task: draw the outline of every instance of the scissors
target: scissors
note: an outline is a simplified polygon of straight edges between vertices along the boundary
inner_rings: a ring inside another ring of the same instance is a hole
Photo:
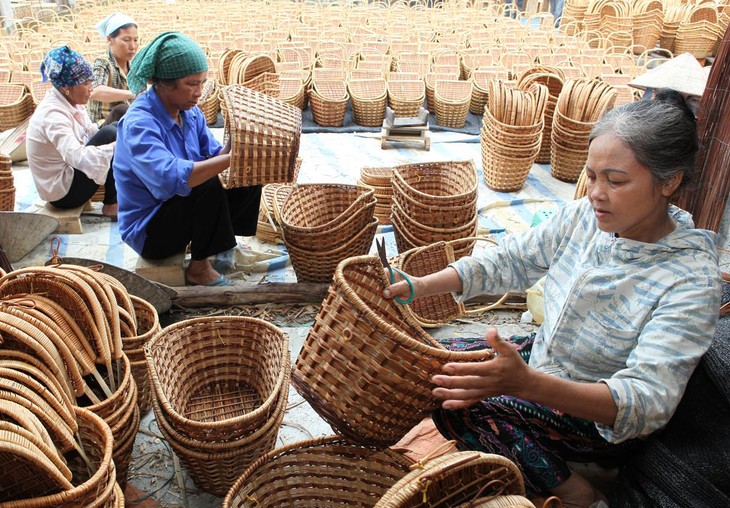
[[[397,303],[404,304],[408,304],[413,301],[415,292],[413,284],[408,276],[403,272],[391,266],[387,258],[385,245],[385,241],[382,237],[381,239],[376,239],[376,245],[379,256],[384,268],[386,268],[389,272],[389,279],[391,284],[395,282],[395,273],[399,274],[407,283],[410,291],[410,295],[406,300],[395,296],[394,299]]]

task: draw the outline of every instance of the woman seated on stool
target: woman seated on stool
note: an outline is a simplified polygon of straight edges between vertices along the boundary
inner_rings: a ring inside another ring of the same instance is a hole
[[[139,48],[139,37],[137,33],[137,23],[130,17],[120,13],[113,13],[98,24],[97,28],[102,37],[106,39],[108,46],[108,52],[93,61],[93,89],[89,103],[89,114],[92,120],[98,123],[107,118],[114,112],[109,121],[118,120],[125,113],[128,106],[135,96],[128,88],[127,79],[130,63]]]
[[[567,462],[596,462],[619,459],[652,433],[665,426],[677,408],[691,374],[712,341],[719,310],[721,281],[714,232],[696,229],[689,214],[669,203],[679,186],[690,181],[698,147],[695,117],[676,91],[663,90],[653,99],[631,103],[607,112],[591,132],[587,166],[587,197],[572,203],[523,234],[504,237],[497,248],[486,251],[482,258],[464,257],[438,273],[412,279],[416,297],[452,292],[462,301],[479,295],[526,289],[546,274],[544,293],[544,322],[534,336],[505,342],[493,328],[486,332],[486,341],[498,356],[483,363],[447,364],[433,379],[435,396],[444,402],[432,418],[443,436],[456,440],[460,449],[474,449],[506,456],[521,467],[530,496],[558,495],[566,506],[587,507],[599,499],[589,482],[569,469]],[[385,289],[386,296],[408,296],[409,288],[403,280]]]
[[[217,175],[230,166],[230,144],[223,148],[206,125],[204,114],[196,105],[207,77],[208,65],[203,51],[192,39],[180,33],[166,32],[157,36],[134,58],[128,78],[131,90],[136,93],[142,92],[149,82],[153,85],[134,101],[120,122],[115,162],[119,200],[120,228],[122,239],[142,257],[150,259],[162,259],[185,251],[190,243],[191,260],[185,272],[186,283],[192,285],[230,285],[231,281],[214,269],[207,258],[236,247],[236,235],[250,236],[255,234],[262,186],[248,187],[224,190]]]
[[[56,207],[63,209],[75,208],[84,205],[96,192],[101,184],[105,186],[102,214],[115,218],[117,214],[117,199],[113,172],[111,166],[116,135],[116,124],[111,124],[101,128],[90,120],[85,107],[91,93],[92,69],[80,54],[65,45],[49,51],[41,65],[41,73],[44,81],[50,80],[53,86],[37,107],[30,120],[26,138],[27,155],[30,169],[40,197]]]

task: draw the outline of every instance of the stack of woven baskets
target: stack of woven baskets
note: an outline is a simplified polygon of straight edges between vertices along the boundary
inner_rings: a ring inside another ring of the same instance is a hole
[[[222,497],[242,472],[262,455],[273,449],[287,403],[290,372],[290,359],[287,336],[277,327],[258,319],[241,317],[208,317],[182,321],[164,328],[145,345],[145,352],[151,381],[155,392],[154,409],[159,429],[200,489]]]
[[[15,194],[14,179],[12,171],[12,161],[9,155],[4,154],[0,154],[0,211],[13,211],[15,206]]]
[[[79,266],[62,264],[49,267],[31,267],[13,271],[0,278],[0,296],[4,315],[12,317],[16,328],[23,332],[14,334],[14,340],[4,333],[3,354],[13,350],[36,359],[32,362],[36,368],[53,375],[58,381],[58,386],[63,387],[74,406],[81,406],[103,419],[111,430],[113,441],[111,445],[117,480],[123,487],[126,483],[127,472],[140,417],[136,383],[132,377],[129,361],[122,349],[124,339],[137,335],[136,315],[127,291],[119,281],[103,273]]]
[[[612,107],[616,98],[616,91],[609,85],[601,80],[583,79],[567,80],[558,99],[553,122],[551,153],[551,175],[560,180],[571,182],[576,182],[586,162],[588,150],[588,138],[592,128],[604,112]]]
[[[362,255],[369,252],[379,222],[374,216],[376,202],[373,188],[339,184],[301,184],[295,186],[284,203],[279,216],[281,223],[284,239],[298,282],[330,282],[338,263],[348,257]]]
[[[157,310],[148,302],[134,295],[129,295],[134,310],[137,326],[136,335],[122,338],[123,349],[129,360],[130,364],[131,374],[137,386],[138,394],[138,405],[140,409],[140,414],[145,416],[152,406],[152,394],[148,376],[146,359],[144,353],[144,345],[161,329]]]
[[[374,78],[370,79],[358,79],[350,80],[347,85],[352,104],[353,114],[355,123],[362,126],[377,127],[381,126],[384,118],[387,105],[387,81],[383,78]]]
[[[205,116],[206,124],[210,126],[214,125],[217,121],[218,114],[220,110],[220,104],[218,84],[213,78],[206,81],[204,86],[198,103]]]
[[[632,5],[633,29],[633,44],[639,46],[649,49],[654,48],[659,40],[662,32],[664,12],[663,11],[663,3],[659,0],[639,0]]]
[[[0,132],[14,128],[20,124],[34,112],[35,108],[35,104],[31,94],[26,85],[15,83],[0,83]]]
[[[385,167],[363,167],[360,172],[360,178],[357,183],[362,186],[373,188],[376,203],[374,211],[374,215],[378,220],[378,224],[391,224],[390,217],[391,213],[393,188],[392,187],[392,177],[393,169]]]
[[[548,87],[538,84],[532,84],[527,91],[515,90],[506,86],[499,80],[489,82],[488,99],[483,118],[481,133],[481,146],[484,178],[487,186],[494,190],[505,192],[515,191],[522,188],[533,165],[540,151],[544,126],[544,114],[550,95]]]
[[[690,11],[687,18],[680,22],[676,33],[674,50],[677,54],[688,52],[697,58],[702,59],[711,55],[715,47],[717,40],[722,37],[723,32],[718,24],[718,14],[717,10],[713,4],[699,4]]]
[[[434,95],[436,110],[436,124],[451,128],[460,129],[464,127],[469,111],[472,94],[472,82],[460,80],[437,80],[434,89]]]
[[[391,219],[399,252],[404,252],[412,248],[440,241],[456,240],[475,236],[477,231],[477,211],[476,206],[478,181],[475,167],[472,160],[407,164],[395,166],[392,177],[393,195]],[[473,243],[464,246],[462,250],[471,252]]]
[[[542,164],[550,162],[552,125],[557,101],[565,81],[565,77],[562,71],[558,67],[544,66],[537,66],[528,70],[518,77],[517,88],[524,91],[528,91],[531,85],[535,83],[546,86],[549,92],[549,95],[543,116],[544,120],[544,125],[540,149],[535,161]]]

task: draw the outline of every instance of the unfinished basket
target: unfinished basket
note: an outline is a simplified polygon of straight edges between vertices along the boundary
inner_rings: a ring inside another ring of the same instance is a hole
[[[352,103],[355,124],[371,127],[379,127],[382,125],[387,105],[387,81],[383,78],[378,79],[369,79],[351,80],[348,84],[348,88]]]
[[[301,109],[240,85],[221,87],[222,106],[225,110],[226,129],[231,139],[231,167],[219,175],[224,188],[241,187],[271,183],[290,183],[294,180],[302,126]]]
[[[417,117],[420,109],[423,106],[425,97],[425,86],[423,80],[413,80],[409,81],[388,81],[388,102],[396,117]]]
[[[354,444],[337,437],[326,437],[297,442],[275,449],[259,459],[244,472],[230,489],[223,503],[223,508],[241,508],[263,506],[294,506],[306,508],[353,507],[372,506],[400,479],[408,473],[411,462],[402,455],[387,449],[382,449]]]
[[[339,433],[353,442],[388,446],[395,443],[440,404],[431,393],[433,386],[430,379],[446,363],[452,361],[483,361],[492,357],[489,351],[465,352],[450,352],[427,334],[399,304],[381,295],[389,283],[378,256],[360,256],[346,259],[338,265],[333,282],[297,359],[292,376],[292,383],[320,415]]]
[[[310,105],[314,121],[321,126],[343,126],[349,95],[344,81],[334,80],[314,79],[312,85],[310,92]]]
[[[436,107],[436,123],[442,126],[451,128],[460,129],[464,127],[469,111],[470,102],[472,93],[472,83],[469,81],[451,80],[438,80],[435,85],[434,92]]]
[[[0,132],[17,127],[27,118],[32,115],[35,108],[33,98],[25,85],[12,83],[0,83]]]
[[[505,495],[525,495],[522,473],[512,461],[499,455],[482,453],[477,451],[453,452],[439,457],[417,466],[411,472],[396,483],[380,500],[373,508],[413,508],[422,506],[425,498],[431,506],[454,506],[472,501],[478,497]]]
[[[160,407],[166,419],[180,434],[203,441],[229,440],[248,435],[265,424],[276,413],[276,403],[284,387],[288,340],[279,328],[258,319],[228,316],[184,320],[164,328],[146,344],[145,351],[151,382]]]

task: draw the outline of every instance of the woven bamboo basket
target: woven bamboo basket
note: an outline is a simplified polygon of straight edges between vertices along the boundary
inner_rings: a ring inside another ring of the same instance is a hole
[[[513,462],[502,456],[473,451],[451,453],[421,464],[400,480],[381,498],[374,508],[414,508],[423,505],[424,499],[432,506],[454,506],[472,501],[478,497],[505,495],[525,495],[522,474]]]
[[[36,106],[44,98],[48,91],[52,88],[52,84],[49,82],[45,82],[38,80],[33,80],[30,85],[30,92]]]
[[[444,73],[428,72],[424,78],[426,102],[426,106],[429,111],[435,113],[436,109],[436,103],[434,90],[436,81],[441,80],[452,80],[458,78],[452,73]]]
[[[287,184],[269,184],[263,187],[257,223],[256,237],[264,241],[283,244],[284,243],[278,210],[280,210],[293,187]],[[278,190],[284,186],[284,190],[279,193]]]
[[[406,212],[422,222],[433,222],[428,219],[421,220],[436,212],[451,209],[453,214],[451,225],[469,220],[474,213],[470,210],[462,210],[475,204],[478,183],[476,169],[472,160],[459,161],[428,162],[399,165],[394,168],[392,183],[394,192],[405,196],[410,199],[402,203]]]
[[[498,66],[492,68],[477,68],[471,73],[472,89],[472,94],[469,109],[471,113],[478,115],[482,115],[488,99],[487,84],[490,79],[507,79],[508,75],[507,71]]]
[[[327,251],[334,249],[347,242],[372,221],[375,202],[374,191],[367,188],[341,184],[300,184],[293,188],[279,213],[279,217],[287,246],[293,246],[301,249]]]
[[[151,392],[144,353],[144,346],[155,334],[161,330],[159,319],[156,309],[146,301],[134,295],[130,295],[134,308],[137,327],[135,336],[123,338],[123,346],[130,362],[131,374],[137,386],[138,392],[138,406],[142,415],[146,414],[151,409]]]
[[[361,169],[358,185],[369,187],[373,189],[376,202],[374,213],[380,224],[390,224],[390,219],[393,191],[391,181],[393,171],[393,167],[380,167],[370,168],[366,167]]]
[[[436,123],[442,126],[459,129],[464,127],[469,110],[472,92],[472,83],[469,81],[451,80],[438,80],[435,85],[434,92],[436,107]]]
[[[460,258],[470,254],[477,241],[485,241],[496,245],[495,241],[488,237],[473,237],[455,241],[439,242],[409,250],[399,254],[391,264],[396,267],[411,275],[419,277],[438,272]],[[407,306],[421,326],[425,328],[442,326],[452,320],[468,315],[474,315],[495,308],[495,304],[467,310],[464,304],[455,300],[451,294],[445,294],[416,299]]]
[[[433,226],[419,222],[407,214],[400,205],[399,199],[394,199],[392,205],[391,219],[394,219],[394,231],[396,236],[401,232],[403,228],[407,229],[410,237],[418,241],[417,245],[428,245],[435,242],[455,240],[475,236],[477,228],[477,214],[475,206],[472,216],[468,221],[454,224],[449,227],[439,226]],[[397,220],[398,227],[395,226]]]
[[[301,110],[303,110],[305,106],[305,88],[304,83],[301,78],[289,78],[279,77],[279,85],[278,98],[283,101],[296,107]]]
[[[357,232],[348,240],[335,248],[325,251],[317,249],[302,249],[288,243],[285,235],[285,242],[298,282],[330,283],[339,263],[344,259],[369,253],[378,225],[378,220],[373,216],[370,222]]]
[[[455,508],[537,508],[530,500],[523,496],[517,495],[501,495],[499,496],[492,496],[475,499],[459,505]]]
[[[297,359],[292,376],[292,384],[336,431],[353,442],[388,446],[396,442],[440,404],[432,395],[431,377],[450,361],[481,361],[489,359],[491,355],[488,351],[466,352],[452,352],[445,349],[425,332],[400,304],[382,297],[383,290],[390,285],[378,256],[359,256],[345,259],[338,265],[333,282]]]
[[[193,439],[179,433],[171,423],[167,421],[165,412],[161,409],[158,400],[154,401],[154,410],[159,429],[166,440],[171,446],[199,488],[218,496],[224,496],[239,476],[255,461],[274,448],[287,405],[290,374],[290,360],[287,355],[283,367],[284,381],[275,403],[275,408],[269,419],[246,435],[239,438],[222,441],[204,441]]]
[[[221,88],[222,107],[225,111],[226,129],[231,139],[231,167],[219,175],[224,188],[241,187],[271,183],[290,183],[294,180],[302,126],[301,110],[291,105],[249,89],[241,85],[233,85]]]
[[[388,102],[396,117],[417,117],[420,109],[424,104],[425,96],[425,86],[423,80],[413,80],[409,81],[388,81]]]
[[[288,338],[276,327],[258,319],[230,317],[188,319],[166,327],[145,344],[145,352],[151,381],[159,406],[170,425],[181,434],[193,439],[206,441],[235,439],[247,435],[264,425],[276,412],[276,403],[285,381],[285,361],[287,357]]]
[[[81,506],[98,506],[104,508],[116,508],[118,504],[117,497],[114,493],[114,485],[116,481],[115,465],[112,459],[113,438],[109,427],[103,420],[86,409],[80,408],[75,408],[75,413],[79,428],[78,439],[89,460],[91,468],[78,457],[68,461],[68,466],[73,475],[72,488],[61,492],[44,496],[4,502],[0,503],[3,508],[75,508]]]
[[[359,80],[352,80],[347,84],[352,104],[354,120],[358,125],[373,127],[377,127],[381,126],[384,118],[387,105],[387,81],[382,77],[381,79]]]
[[[486,185],[491,189],[502,192],[514,192],[523,188],[530,171],[539,152],[539,144],[527,157],[516,157],[500,154],[490,150],[482,143],[482,158],[483,172]]]
[[[16,191],[15,187],[10,187],[12,188],[0,189],[0,211],[13,211],[15,207],[15,195]]]
[[[228,82],[230,85],[247,83],[262,74],[270,73],[271,74],[276,74],[276,68],[274,60],[270,56],[261,54],[252,56],[248,56],[243,53],[240,53],[235,56],[230,65],[230,69],[228,75]]]
[[[12,83],[0,83],[0,131],[3,131],[14,128],[21,124],[25,119],[32,115],[35,108],[32,96],[25,85]]]
[[[214,125],[217,121],[218,112],[220,111],[220,102],[218,94],[218,86],[215,80],[209,78],[206,82],[203,88],[199,102],[200,109],[203,111],[207,125]]]
[[[355,507],[372,506],[400,479],[408,473],[410,462],[404,456],[390,450],[353,444],[335,436],[297,442],[275,449],[259,459],[244,472],[230,489],[223,503],[223,508],[242,508],[258,506],[295,506],[305,508]]]
[[[311,108],[314,121],[321,126],[343,126],[349,95],[344,81],[336,80],[324,80],[315,78],[309,95]]]

